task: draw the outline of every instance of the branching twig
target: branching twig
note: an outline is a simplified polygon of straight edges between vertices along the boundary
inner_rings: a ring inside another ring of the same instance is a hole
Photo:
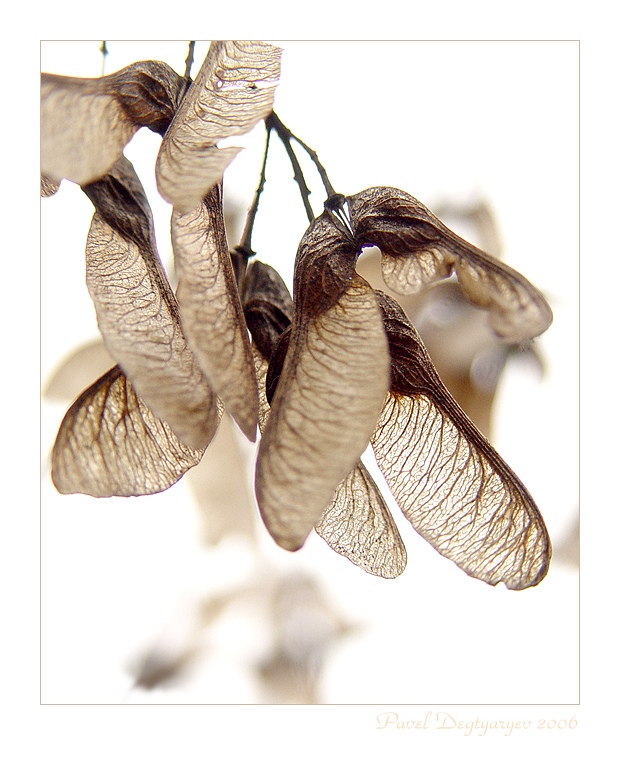
[[[193,64],[194,56],[195,41],[189,41],[188,49],[188,53],[185,62],[185,78],[190,79],[191,68]]]
[[[291,137],[306,151],[315,165],[318,171],[329,199],[339,196],[333,187],[322,164],[319,160],[316,151],[307,146],[303,141],[293,134],[291,132]]]
[[[309,201],[310,191],[307,185],[299,162],[291,145],[291,139],[296,137],[291,132],[281,121],[273,111],[265,120],[268,131],[274,130],[282,142],[286,150],[294,172],[294,178],[299,187],[302,199],[310,223],[314,218],[314,213]]]
[[[345,197],[335,191],[327,175],[325,168],[319,160],[316,152],[286,127],[275,113],[271,112],[266,121],[267,129],[275,131],[285,147],[294,170],[294,176],[300,188],[303,202],[310,222],[314,219],[309,201],[310,192],[307,186],[299,163],[291,144],[292,139],[299,144],[309,156],[317,169],[326,192],[327,198],[324,204],[325,208],[331,211],[346,227],[350,229],[350,223],[344,205]]]
[[[259,183],[254,196],[251,207],[248,212],[244,229],[240,244],[234,248],[236,253],[242,257],[247,265],[248,260],[256,254],[253,250],[251,245],[251,241],[253,229],[260,198],[266,181],[266,166],[270,142],[271,130],[267,126],[266,140],[264,154]]]
[[[266,166],[269,152],[271,132],[275,131],[285,147],[294,172],[294,179],[298,184],[309,222],[313,221],[315,216],[309,201],[310,191],[306,183],[299,161],[291,144],[292,139],[298,143],[310,157],[318,171],[327,194],[325,207],[346,226],[351,229],[344,206],[345,197],[335,191],[323,166],[319,161],[317,153],[296,136],[286,127],[275,113],[271,112],[265,120],[266,132],[266,141],[259,183],[247,215],[244,230],[239,244],[233,248],[231,255],[234,263],[238,281],[242,278],[247,266],[248,261],[256,254],[252,247],[252,234],[260,199],[266,180]],[[188,77],[189,64],[186,73]]]

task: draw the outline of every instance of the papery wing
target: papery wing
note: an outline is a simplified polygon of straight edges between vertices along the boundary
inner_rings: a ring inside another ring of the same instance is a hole
[[[334,498],[315,528],[317,532],[333,550],[370,573],[387,578],[397,577],[406,566],[406,551],[392,517],[379,490],[363,464],[359,462],[353,470],[339,485]],[[293,302],[278,272],[265,264],[255,261],[250,265],[244,284],[244,308],[254,341],[252,345],[258,379],[259,397],[259,422],[261,433],[264,429],[270,412],[266,388],[268,367],[272,364],[278,366],[275,375],[279,379],[285,355],[275,353],[278,339],[290,324],[293,314]],[[272,359],[269,365],[259,347]]]
[[[290,343],[259,449],[255,483],[257,500],[265,524],[277,543],[286,549],[294,550],[300,547],[331,501],[339,484],[356,465],[373,430],[389,382],[389,357],[380,312],[372,290],[361,277],[355,277],[336,303],[310,322],[293,324]]]
[[[79,184],[89,183],[105,175],[119,158],[125,146],[140,127],[134,123],[122,108],[112,93],[106,91],[101,79],[82,79],[42,73],[41,84],[41,173],[58,183],[64,178]]]
[[[76,399],[85,388],[90,387],[92,381],[97,379],[110,369],[115,363],[106,348],[102,340],[99,338],[78,348],[62,361],[48,380],[43,392],[44,397],[53,400],[65,402],[70,402]]]
[[[399,294],[415,293],[455,272],[464,294],[470,302],[489,311],[489,320],[494,331],[507,342],[517,344],[533,338],[545,331],[552,322],[551,309],[542,294],[518,272],[463,240],[451,231],[420,202],[404,192],[393,188],[381,187],[367,190],[348,199],[357,236],[362,244],[373,244],[381,249],[383,278],[389,287]]]
[[[48,176],[41,175],[40,180],[40,196],[44,198],[52,196],[58,192],[60,184],[47,177]]]
[[[377,461],[398,504],[415,529],[443,555],[449,558],[470,575],[493,585],[503,581],[509,589],[521,589],[535,585],[545,576],[549,565],[551,546],[544,522],[533,500],[521,482],[458,406],[440,380],[415,330],[394,302],[383,296],[382,300],[392,360],[392,386],[371,441]]]
[[[76,78],[44,73],[41,77],[41,173],[58,184],[63,177],[82,185],[93,182],[106,174],[120,157],[126,145],[141,126],[146,126],[163,136],[185,91],[187,82],[165,63],[154,61],[137,62],[110,75],[98,78]]]
[[[185,472],[198,463],[204,451],[191,449],[178,440],[169,425],[154,416],[117,365],[100,378],[75,401],[63,419],[52,453],[52,479],[58,491],[64,494],[82,493],[98,497],[147,495],[163,491],[180,479]]]
[[[454,243],[454,249],[460,253],[456,266],[456,274],[465,297],[474,304],[489,311],[489,321],[494,332],[508,343],[517,344],[527,341],[545,332],[552,323],[552,312],[544,296],[520,274],[508,266],[501,264],[478,249],[460,240]]]
[[[130,163],[123,158],[114,168],[114,173],[85,188],[97,209],[92,221],[86,244],[87,284],[96,309],[99,326],[107,348],[154,414],[167,422],[181,441],[196,449],[206,447],[218,424],[216,398],[184,336],[176,302],[156,252],[148,202]]]
[[[179,109],[161,146],[156,167],[157,185],[164,199],[185,212],[195,209],[210,188],[221,179],[223,172],[240,149],[230,147],[218,149],[216,143],[227,137],[246,133],[271,112],[275,88],[279,78],[281,49],[259,41],[216,41],[211,43],[206,59]]]
[[[359,462],[353,470],[338,486],[333,500],[315,527],[316,531],[332,549],[369,573],[385,578],[394,578],[401,574],[406,565],[406,550],[391,514],[378,488],[363,463]],[[265,391],[268,363],[254,344],[253,349],[259,386],[259,425],[262,433],[269,416],[270,409]]]
[[[263,432],[270,413],[270,407],[267,399],[266,390],[266,382],[268,367],[269,366],[267,361],[254,343],[251,344],[252,351],[257,377],[259,397],[259,414],[258,419],[259,429],[261,433]]]
[[[177,296],[185,334],[211,386],[249,439],[255,440],[258,414],[258,395],[256,378],[248,333],[226,240],[221,199],[221,187],[219,183],[211,189],[202,203],[193,211],[185,214],[173,208],[172,219],[172,240],[178,277]]]
[[[215,435],[208,448],[207,457],[189,472],[185,481],[192,493],[199,510],[201,525],[201,537],[207,545],[216,545],[227,536],[234,535],[253,537],[256,531],[256,510],[250,478],[248,474],[248,455],[242,444],[238,429],[228,414],[224,413]]]
[[[338,487],[335,497],[315,527],[316,531],[332,549],[369,573],[385,578],[395,578],[404,571],[407,559],[405,547],[391,514],[377,486],[363,464],[359,462]]]

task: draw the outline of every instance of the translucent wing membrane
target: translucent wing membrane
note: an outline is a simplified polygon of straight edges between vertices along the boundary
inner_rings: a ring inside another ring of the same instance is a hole
[[[316,531],[332,549],[369,573],[386,578],[396,577],[404,570],[406,563],[406,550],[384,500],[366,468],[360,462],[337,487],[335,496],[316,526]],[[244,307],[254,336],[259,339],[263,352],[259,350],[258,344],[252,346],[255,360],[259,387],[260,409],[259,419],[261,432],[264,430],[270,411],[266,393],[268,362],[263,354],[272,356],[281,333],[288,324],[293,313],[292,301],[281,278],[271,267],[259,262],[250,264],[244,286]]]
[[[256,345],[252,342],[252,351],[257,375],[259,394],[259,429],[261,433],[263,432],[270,412],[270,407],[267,398],[265,386],[268,368],[268,363]]]
[[[551,551],[550,543],[544,523],[534,502],[521,482],[462,411],[440,381],[417,333],[395,301],[380,293],[392,360],[392,386],[371,442],[379,465],[398,504],[415,529],[443,555],[452,560],[467,573],[492,585],[503,582],[511,589],[522,589],[537,584],[547,573]]]
[[[348,199],[357,238],[361,245],[375,245],[382,251],[382,274],[387,285],[396,292],[402,294],[415,293],[455,272],[466,298],[474,304],[489,311],[489,320],[494,331],[508,343],[522,343],[544,332],[552,322],[551,310],[542,294],[520,274],[493,257],[466,242],[451,231],[423,205],[405,192],[393,188],[382,187],[368,189]]]
[[[404,571],[407,559],[405,547],[389,510],[374,481],[363,464],[359,462],[339,486],[334,499],[316,526],[316,531],[331,548],[367,572],[385,578],[395,578]]]
[[[271,111],[275,88],[279,79],[281,49],[263,42],[219,41],[212,43],[206,58],[177,113],[162,143],[156,166],[156,174],[159,191],[166,200],[186,213],[198,206],[208,190],[221,179],[223,172],[239,150],[233,147],[217,148],[217,142],[227,137],[246,133]]]
[[[88,387],[115,364],[101,338],[83,345],[64,359],[49,379],[44,389],[44,397],[59,402],[72,402]]]
[[[316,526],[316,531],[332,549],[369,573],[386,578],[396,577],[404,570],[406,563],[405,548],[389,511],[370,474],[360,462],[336,489],[335,496]],[[253,319],[249,321],[267,354],[274,350],[288,314],[292,315],[292,300],[280,278],[272,268],[256,261],[250,267],[244,290],[246,297],[245,309]],[[266,393],[266,383],[268,363],[258,347],[252,344],[258,378],[260,402],[259,429],[264,430],[270,411]]]
[[[41,172],[57,184],[63,177],[82,185],[92,182],[105,175],[121,156],[125,146],[141,126],[146,126],[163,135],[185,90],[186,81],[163,62],[146,61],[133,64],[111,75],[99,78],[75,78],[43,73],[41,80]]]
[[[225,236],[220,187],[219,183],[211,189],[200,206],[186,214],[174,209],[172,215],[172,240],[178,277],[177,296],[185,334],[199,362],[213,389],[250,440],[255,440],[258,415],[258,389],[248,333]]]
[[[277,543],[286,549],[299,549],[330,503],[339,484],[356,465],[374,428],[389,382],[389,358],[381,314],[372,288],[351,269],[357,253],[353,244],[342,239],[327,214],[322,214],[309,228],[301,242],[296,261],[295,285],[302,293],[295,296],[295,312],[288,349],[258,453],[255,484],[257,499],[264,522]],[[348,260],[333,281],[329,304],[317,283],[325,284],[324,274],[315,272],[317,264],[323,269],[325,262],[333,253],[331,244],[340,239],[342,257],[348,253]]]
[[[185,482],[196,502],[199,513],[201,539],[209,546],[216,545],[229,535],[239,535],[254,538],[257,529],[254,497],[251,484],[247,479],[247,452],[237,427],[230,416],[224,412],[213,440],[209,445],[206,457],[188,473]]]
[[[204,451],[191,449],[179,441],[169,426],[153,415],[117,365],[106,373],[79,397],[65,415],[52,451],[52,480],[61,493],[83,493],[97,497],[146,495],[163,491],[179,480],[185,472],[199,461]]]
[[[58,183],[63,177],[82,185],[102,177],[120,157],[125,146],[139,128],[124,111],[113,95],[102,90],[100,80],[87,80],[43,74],[41,89],[41,172]]]
[[[60,184],[41,174],[40,185],[40,193],[41,197],[49,197],[54,195],[58,191]]]
[[[354,269],[362,248],[373,245],[381,249],[383,281],[397,293],[414,294],[455,273],[466,300],[488,311],[491,328],[509,344],[521,344],[542,333],[552,321],[551,311],[542,294],[517,272],[461,239],[413,197],[395,188],[372,188],[347,198],[331,193],[324,213],[312,221],[300,244],[295,261],[294,302],[278,273],[259,261],[247,266],[251,224],[232,264],[223,219],[222,173],[239,149],[217,146],[225,138],[246,133],[271,112],[280,70],[281,49],[263,42],[214,41],[193,84],[161,62],[140,62],[109,76],[91,80],[43,75],[41,86],[41,196],[54,195],[63,177],[80,184],[96,208],[86,244],[86,278],[106,348],[116,364],[84,392],[66,413],[52,451],[52,478],[60,493],[80,492],[100,497],[152,494],[168,488],[201,459],[226,408],[251,441],[261,431],[255,475],[256,498],[266,528],[281,548],[299,550],[314,527],[330,547],[369,573],[389,579],[398,576],[407,565],[404,545],[385,501],[360,458],[370,441],[394,499],[413,526],[431,545],[473,577],[517,590],[537,584],[547,573],[551,549],[544,522],[524,486],[458,406],[441,381],[417,333],[395,300],[373,289]],[[175,298],[157,253],[150,207],[135,170],[121,152],[141,125],[164,136],[155,167],[159,192],[173,206],[171,232],[179,288]],[[252,224],[265,177],[265,165],[249,219]]]
[[[167,422],[181,441],[195,449],[205,448],[214,434],[218,421],[216,399],[184,336],[175,299],[156,252],[148,203],[130,162],[123,158],[105,178],[85,188],[97,210],[93,218],[86,245],[87,284],[96,309],[99,326],[107,348],[154,414]],[[124,204],[116,204],[119,196]]]

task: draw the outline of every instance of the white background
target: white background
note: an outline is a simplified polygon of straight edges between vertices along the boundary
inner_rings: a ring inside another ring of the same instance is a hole
[[[162,495],[127,501],[58,496],[49,479],[45,461],[65,407],[44,403],[42,426],[42,702],[47,703],[256,703],[262,700],[251,671],[262,650],[260,620],[237,609],[223,619],[206,658],[184,684],[149,692],[131,689],[130,660],[158,637],[183,605],[273,572],[309,571],[321,584],[331,605],[359,629],[330,652],[321,683],[321,700],[328,703],[475,704],[575,704],[578,700],[578,575],[575,569],[554,560],[548,577],[537,588],[517,593],[477,583],[435,553],[405,524],[400,523],[410,562],[399,580],[382,582],[356,569],[315,538],[294,556],[278,549],[262,528],[259,555],[234,539],[211,549],[200,544],[196,508],[184,481]],[[377,184],[403,188],[430,207],[445,202],[485,198],[495,214],[504,247],[503,256],[546,294],[554,311],[554,325],[537,343],[547,365],[542,381],[515,366],[504,377],[496,410],[493,442],[536,499],[556,546],[567,536],[578,513],[578,45],[574,42],[309,42],[283,44],[282,76],[274,107],[283,121],[317,151],[336,189],[348,195]],[[97,336],[96,320],[84,282],[83,248],[93,207],[79,189],[65,182],[56,197],[42,201],[42,377],[44,382],[68,353]],[[290,284],[295,251],[307,221],[282,149],[275,146],[253,241],[258,257],[277,267]],[[247,146],[226,175],[226,200],[244,212],[257,184],[264,131],[230,142]],[[97,42],[42,44],[42,70],[77,76],[98,76],[102,64]],[[142,129],[127,152],[140,173],[158,219],[158,242],[163,261],[169,265],[168,207],[158,199],[151,175],[160,138]],[[141,58],[162,59],[182,73],[187,43],[109,43],[108,73]],[[323,198],[318,179],[309,174],[314,209],[319,213]],[[195,73],[207,46],[197,45]]]

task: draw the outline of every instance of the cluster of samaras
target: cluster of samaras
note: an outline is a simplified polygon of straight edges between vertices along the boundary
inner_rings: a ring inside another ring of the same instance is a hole
[[[160,62],[143,62],[97,80],[42,76],[42,189],[52,194],[63,177],[78,182],[96,207],[86,245],[87,281],[106,346],[118,364],[81,395],[66,414],[52,452],[52,478],[60,492],[101,496],[150,494],[166,489],[202,458],[225,408],[251,441],[261,429],[255,476],[256,497],[264,523],[277,543],[290,551],[300,548],[313,528],[338,552],[373,574],[393,578],[405,567],[405,549],[387,505],[360,459],[369,442],[396,502],[418,533],[471,576],[516,590],[537,584],[549,569],[550,545],[544,523],[528,491],[456,403],[440,380],[416,330],[394,299],[372,288],[354,269],[361,250],[370,245],[380,248],[384,282],[398,294],[414,293],[454,273],[467,300],[487,311],[493,330],[508,343],[521,344],[544,332],[551,322],[551,312],[543,296],[521,275],[458,237],[412,196],[391,187],[371,188],[349,197],[333,196],[303,235],[296,255],[293,297],[271,266],[231,256],[224,232],[220,177],[237,150],[216,148],[217,140],[247,131],[270,113],[279,73],[279,49],[263,43],[213,43],[197,78],[191,84]],[[159,191],[172,206],[171,234],[179,285],[174,295],[157,255],[150,207],[138,177],[121,152],[135,131],[144,124],[164,135],[156,166]]]

